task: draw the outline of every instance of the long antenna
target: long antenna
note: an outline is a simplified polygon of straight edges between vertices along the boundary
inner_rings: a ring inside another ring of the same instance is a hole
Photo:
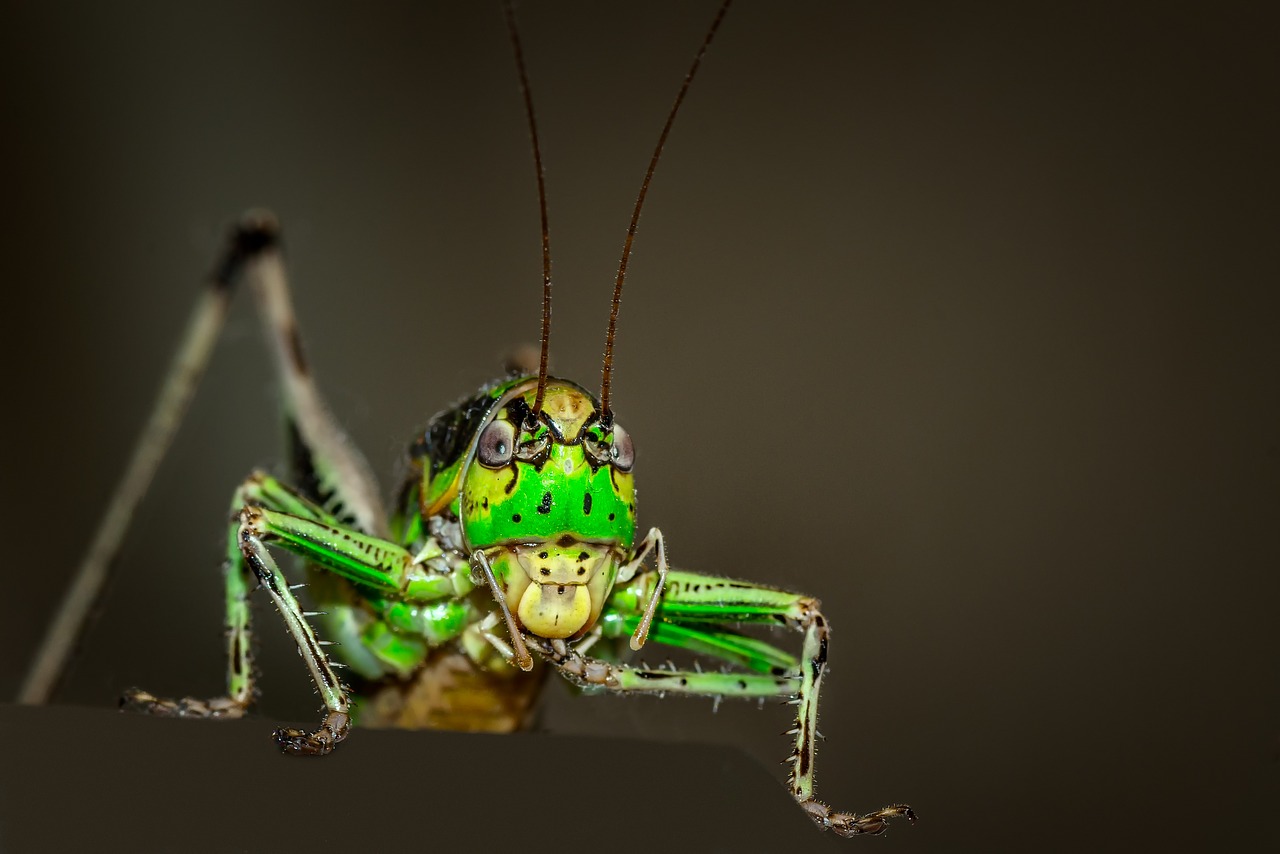
[[[654,172],[677,113],[705,54],[733,0],[724,0],[714,19],[698,51],[679,91],[659,138],[641,186],[625,240],[614,288],[604,356],[601,393],[601,421],[605,424],[611,423],[610,392],[614,345],[623,284],[642,207]]]
[[[551,315],[551,268],[548,214],[544,175],[534,108],[523,57],[523,53],[511,0],[506,0],[503,5],[507,25],[510,36],[531,136],[539,199],[541,223],[543,280],[543,295],[540,362],[538,388],[530,418],[534,424],[540,413],[546,388]]]

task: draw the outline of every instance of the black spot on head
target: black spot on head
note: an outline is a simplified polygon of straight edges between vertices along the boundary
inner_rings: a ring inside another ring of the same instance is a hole
[[[583,562],[589,557],[589,553],[584,551],[579,554],[577,558],[578,562]]]
[[[616,514],[611,512],[608,516],[608,520],[610,521],[614,521],[616,516]]]
[[[585,574],[585,570],[586,571],[584,567],[579,567],[577,570],[577,574],[580,576]]]
[[[517,513],[512,515],[512,521],[515,523],[521,523],[521,515]]]
[[[488,510],[489,506],[489,502],[487,496],[482,499],[482,509]]]
[[[542,567],[539,572],[544,576],[548,576],[551,574],[551,570],[547,567]]]
[[[553,501],[552,493],[549,491],[545,491],[538,509],[537,507],[537,512],[541,514],[549,514],[551,510]]]
[[[539,554],[540,559],[547,559],[549,555],[549,553],[545,551],[544,551]]]
[[[584,493],[583,510],[584,515],[590,515],[592,506],[592,497],[590,492]]]

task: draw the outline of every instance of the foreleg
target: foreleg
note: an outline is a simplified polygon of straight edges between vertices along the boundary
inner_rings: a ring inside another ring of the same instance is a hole
[[[325,703],[324,718],[316,731],[277,730],[276,740],[287,752],[322,755],[331,751],[345,736],[350,726],[349,692],[333,670],[340,665],[331,661],[306,618],[314,615],[302,610],[266,545],[271,541],[342,577],[379,593],[384,602],[427,602],[463,596],[471,588],[465,572],[444,572],[419,562],[395,544],[340,525],[315,503],[270,477],[256,473],[236,493],[238,508],[229,534],[227,585],[228,621],[228,696],[211,700],[162,700],[137,690],[126,693],[125,705],[155,714],[212,717],[238,716],[248,707],[253,695],[248,593],[258,585],[266,589],[291,634]],[[386,661],[394,670],[413,666],[404,659],[413,652],[425,657],[428,646],[423,642],[407,652],[404,644],[397,645]]]
[[[882,833],[889,818],[900,816],[915,821],[911,808],[899,803],[862,816],[835,811],[814,797],[814,767],[816,755],[818,701],[827,666],[829,627],[816,599],[755,584],[685,572],[670,571],[665,579],[648,572],[614,593],[601,620],[607,635],[619,636],[643,620],[655,590],[665,586],[651,637],[654,641],[709,654],[768,675],[651,670],[614,665],[552,650],[552,662],[571,678],[623,692],[665,692],[734,697],[776,696],[797,707],[794,725],[786,732],[796,739],[787,760],[789,789],[799,804],[817,824],[845,836]],[[804,632],[799,661],[770,644],[722,628],[729,623],[752,623]]]

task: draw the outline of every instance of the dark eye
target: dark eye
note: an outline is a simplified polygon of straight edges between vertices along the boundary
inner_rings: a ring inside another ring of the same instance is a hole
[[[485,427],[480,436],[477,449],[477,458],[485,466],[495,468],[508,464],[513,456],[515,441],[515,428],[509,421],[495,420]]]
[[[613,463],[620,471],[630,471],[634,463],[634,450],[631,438],[627,432],[619,425],[615,424],[612,431],[613,435],[613,441],[609,451]]]

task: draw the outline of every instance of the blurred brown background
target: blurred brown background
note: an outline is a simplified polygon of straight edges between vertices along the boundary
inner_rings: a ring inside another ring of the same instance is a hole
[[[900,851],[1255,850],[1280,842],[1280,682],[1277,678],[1277,200],[1276,21],[1264,5],[741,3],[731,12],[676,125],[643,217],[619,330],[616,411],[638,442],[642,524],[661,526],[678,565],[775,583],[820,595],[835,627],[818,792],[845,809],[909,800],[926,819],[883,842]],[[0,310],[5,388],[3,515],[9,558],[0,606],[0,696],[10,697],[123,464],[227,221],[249,206],[271,206],[285,223],[294,289],[312,361],[334,408],[385,479],[414,428],[495,373],[504,354],[538,335],[538,210],[527,133],[497,4],[7,3],[0,20],[6,297]],[[616,257],[648,154],[715,4],[524,3],[519,13],[544,142],[557,289],[552,353],[556,372],[595,384]],[[221,684],[219,557],[230,490],[248,470],[276,462],[278,430],[265,351],[248,300],[237,307],[212,369],[123,553],[117,579],[59,701],[108,707],[129,684],[166,694],[214,694]],[[786,712],[743,705],[571,698],[557,685],[548,693],[545,723],[553,731],[731,743],[770,763],[785,755]],[[308,718],[315,703],[285,634],[262,607],[264,720]]]

